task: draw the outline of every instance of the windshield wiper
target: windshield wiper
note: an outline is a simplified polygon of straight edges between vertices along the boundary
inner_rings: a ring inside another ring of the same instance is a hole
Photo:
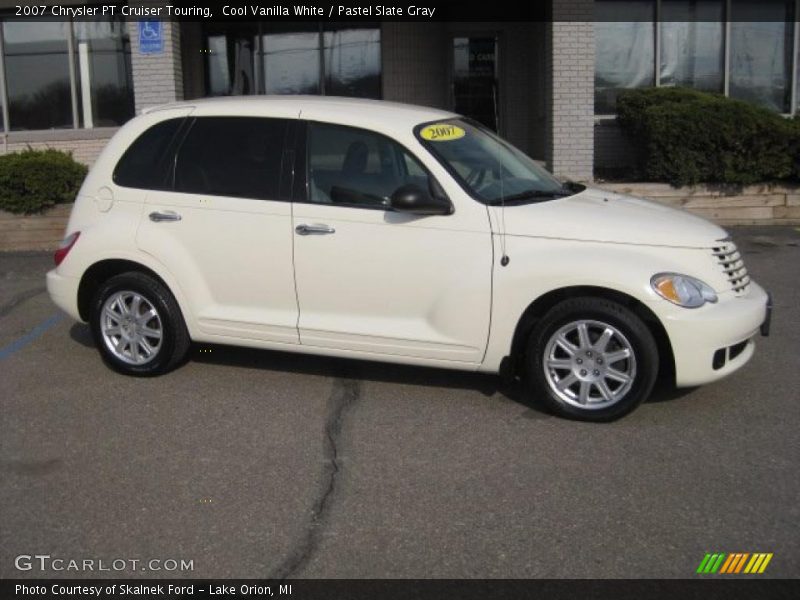
[[[547,191],[545,190],[530,190],[501,198],[494,199],[489,202],[490,205],[499,205],[499,204],[537,198],[556,198],[569,196],[575,193],[564,189]]]

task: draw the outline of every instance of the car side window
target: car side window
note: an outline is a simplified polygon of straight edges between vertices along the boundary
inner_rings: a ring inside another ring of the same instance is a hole
[[[434,187],[428,174],[420,162],[398,143],[383,135],[362,129],[322,123],[309,123],[307,154],[309,197],[311,203],[332,204],[362,208],[388,208],[392,194],[400,187],[413,183],[425,190],[432,190]]]
[[[179,150],[175,166],[175,188],[177,192],[271,200],[289,200],[280,196],[284,144],[289,121],[282,119],[240,117],[197,117]]]
[[[113,182],[124,187],[157,190],[167,189],[172,186],[167,177],[167,173],[174,141],[177,141],[178,133],[185,120],[184,118],[176,118],[159,122],[148,129],[137,138],[122,155],[113,172]]]

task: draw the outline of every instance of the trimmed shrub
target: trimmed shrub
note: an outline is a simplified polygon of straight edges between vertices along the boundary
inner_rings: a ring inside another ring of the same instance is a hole
[[[74,201],[78,191],[87,173],[87,167],[75,161],[70,154],[53,149],[35,150],[29,148],[23,151],[0,156],[0,210],[18,214],[28,214],[39,213],[56,204]]]
[[[800,121],[785,118],[766,109],[738,100],[684,88],[653,88],[624,91],[618,99],[618,121],[622,129],[633,140],[638,156],[637,175],[648,180],[668,182],[675,186],[694,184],[698,182],[743,185],[796,178],[800,176]]]

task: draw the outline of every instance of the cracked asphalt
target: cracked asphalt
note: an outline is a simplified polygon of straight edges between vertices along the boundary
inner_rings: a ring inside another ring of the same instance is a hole
[[[624,420],[601,426],[560,420],[540,411],[519,386],[504,386],[495,378],[481,375],[214,346],[195,347],[190,363],[157,380],[125,378],[103,367],[86,327],[61,316],[44,292],[43,277],[52,264],[49,254],[0,253],[0,577],[59,577],[328,578],[528,578],[691,577],[706,552],[773,552],[766,577],[800,577],[800,456],[797,429],[800,413],[800,312],[800,232],[790,227],[733,229],[752,275],[775,295],[773,336],[758,341],[756,356],[740,373],[699,390],[665,390]],[[15,556],[43,554],[62,559],[192,560],[193,571],[124,569],[119,572],[17,571]]]

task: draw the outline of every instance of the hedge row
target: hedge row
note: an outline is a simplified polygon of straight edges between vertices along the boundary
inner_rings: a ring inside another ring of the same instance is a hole
[[[684,88],[652,88],[623,91],[618,100],[618,122],[635,147],[638,161],[636,175],[650,181],[663,181],[678,186],[701,182],[743,185],[800,178],[800,119],[788,119],[768,110],[743,101]]]
[[[0,210],[18,214],[28,214],[39,213],[56,204],[74,201],[80,187],[87,173],[87,167],[75,161],[70,154],[53,149],[35,150],[29,148],[21,152],[7,154],[0,156]]]

